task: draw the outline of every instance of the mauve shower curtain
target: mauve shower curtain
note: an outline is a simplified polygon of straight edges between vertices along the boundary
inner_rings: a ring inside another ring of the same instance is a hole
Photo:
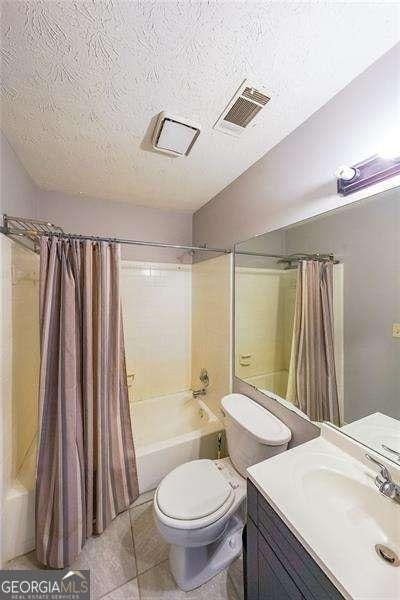
[[[297,288],[293,332],[292,346],[287,393],[287,399],[300,409],[314,421],[329,421],[339,426],[339,408],[334,353],[333,320],[333,263],[309,260],[300,262],[298,270]]]
[[[112,243],[43,237],[41,241],[40,264],[40,299],[41,361],[39,399],[39,418],[40,430],[36,490],[36,548],[38,560],[54,569],[70,565],[91,535],[101,533],[116,515],[128,507],[137,498],[138,490],[135,456],[130,419],[125,362],[119,282],[120,246]]]

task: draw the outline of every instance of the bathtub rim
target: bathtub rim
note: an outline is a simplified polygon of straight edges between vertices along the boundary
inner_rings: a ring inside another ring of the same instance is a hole
[[[134,405],[145,403],[149,403],[153,404],[160,401],[160,399],[172,396],[177,396],[181,399],[190,399],[195,400],[207,416],[207,422],[201,427],[197,428],[185,433],[178,434],[161,441],[141,445],[137,445],[134,439],[135,447],[135,453],[137,457],[142,457],[155,452],[168,449],[182,443],[190,442],[225,429],[223,422],[218,417],[202,399],[194,399],[188,395],[192,391],[186,390],[173,394],[169,394],[145,400],[137,401],[130,403],[134,414]]]

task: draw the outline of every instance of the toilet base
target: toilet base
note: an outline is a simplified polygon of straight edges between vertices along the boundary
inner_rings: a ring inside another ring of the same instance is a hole
[[[169,555],[170,570],[178,586],[184,591],[190,591],[205,583],[229,565],[240,553],[242,549],[242,534],[244,522],[238,512],[231,517],[223,534],[219,539],[208,545],[197,547],[188,547],[171,545]]]

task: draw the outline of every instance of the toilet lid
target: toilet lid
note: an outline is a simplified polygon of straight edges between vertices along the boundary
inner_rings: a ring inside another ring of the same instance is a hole
[[[200,519],[215,512],[226,502],[233,491],[229,484],[220,473],[212,460],[201,459],[186,463],[177,467],[166,476],[160,484],[157,491],[157,500],[159,508],[165,515],[178,520],[189,520]]]
[[[258,403],[244,395],[236,393],[232,393],[222,398],[221,405],[224,412],[238,425],[243,428],[254,438],[261,443],[272,446],[282,445],[291,441],[291,431],[287,426],[274,415]]]

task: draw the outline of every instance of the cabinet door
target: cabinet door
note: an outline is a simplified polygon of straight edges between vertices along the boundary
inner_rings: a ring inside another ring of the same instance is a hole
[[[246,534],[247,538],[246,543],[246,565],[245,572],[246,570],[245,600],[258,600],[259,596],[258,591],[258,541],[258,531],[251,518],[248,518],[246,528]]]
[[[258,561],[259,583],[258,596],[258,600],[303,600],[304,598],[270,547],[266,542],[261,534],[258,532],[258,548],[259,552]]]

